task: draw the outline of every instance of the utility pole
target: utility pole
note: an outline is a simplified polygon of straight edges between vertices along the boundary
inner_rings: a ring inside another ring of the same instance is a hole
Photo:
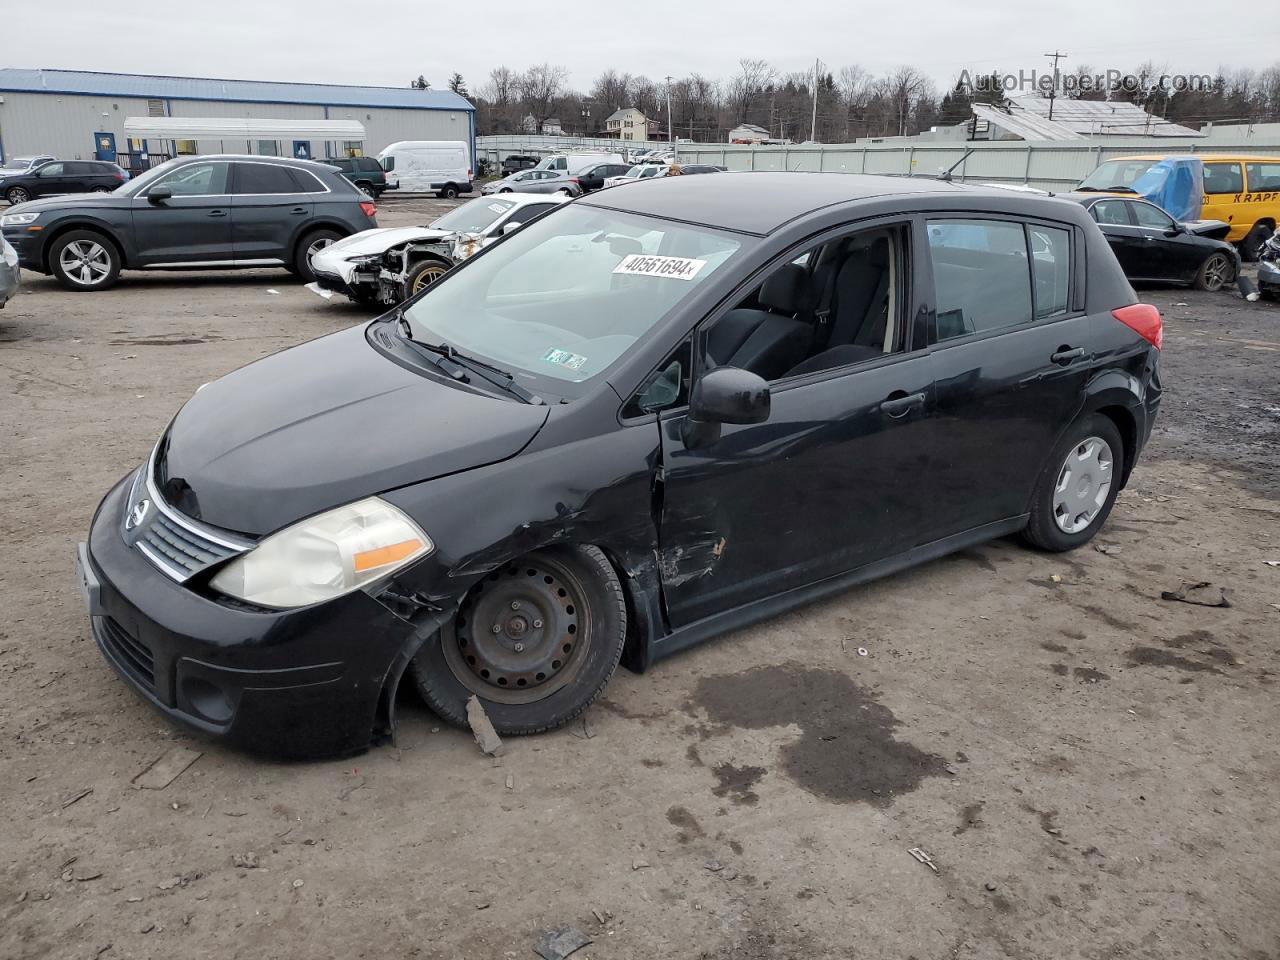
[[[1053,120],[1053,109],[1059,83],[1059,74],[1058,63],[1060,59],[1066,58],[1068,54],[1059,52],[1055,49],[1054,53],[1047,53],[1043,56],[1053,60],[1053,83],[1049,95],[1049,104],[1048,119]]]
[[[822,62],[816,58],[815,63],[813,79],[813,100],[811,130],[811,135],[810,140],[816,143],[816,128],[818,97],[819,70]]]
[[[668,74],[665,78],[666,82],[666,94],[668,118],[668,137],[673,153],[673,162],[678,161],[678,148],[675,141],[671,100],[671,91],[672,77]]]

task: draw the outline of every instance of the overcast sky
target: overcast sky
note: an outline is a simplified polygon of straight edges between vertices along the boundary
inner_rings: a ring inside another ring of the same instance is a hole
[[[23,17],[21,29],[5,43],[3,65],[232,78],[402,86],[421,73],[440,89],[454,70],[461,72],[473,91],[481,88],[490,69],[501,63],[516,69],[544,61],[569,67],[571,86],[585,92],[601,71],[610,67],[654,79],[696,71],[719,80],[735,73],[740,57],[768,59],[781,73],[811,69],[816,56],[833,71],[853,63],[879,74],[912,63],[943,87],[964,68],[976,72],[1047,68],[1043,54],[1056,48],[1069,54],[1064,71],[1085,63],[1097,70],[1130,68],[1147,59],[1181,72],[1215,72],[1219,66],[1264,68],[1280,59],[1280,44],[1248,42],[1249,31],[1211,28],[1217,15],[1200,0],[1166,0],[1158,5],[1078,0],[1074,3],[1022,5],[991,0],[924,0],[872,4],[825,0],[793,5],[775,0],[735,0],[731,3],[573,2],[443,3],[356,3],[351,0],[230,0],[201,4],[112,3],[101,0],[58,0],[55,13]]]

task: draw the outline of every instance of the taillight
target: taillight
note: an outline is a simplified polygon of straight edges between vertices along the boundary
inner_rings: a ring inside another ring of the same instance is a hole
[[[575,177],[568,178],[570,182],[576,185],[580,185],[579,179]]]
[[[370,201],[360,201],[360,207],[365,215],[370,218],[374,218],[376,213],[376,205]]]
[[[1163,324],[1159,310],[1152,304],[1139,303],[1112,310],[1113,316],[1155,347],[1161,350],[1163,339]]]
[[[121,172],[116,172],[112,175],[117,181],[124,182],[125,178],[124,174]]]

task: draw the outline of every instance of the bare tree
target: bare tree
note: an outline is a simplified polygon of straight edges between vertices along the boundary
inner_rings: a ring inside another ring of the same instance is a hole
[[[517,129],[515,111],[518,94],[518,75],[505,65],[491,69],[488,80],[479,93],[478,109],[479,115],[477,119],[480,129],[497,133],[513,132]]]
[[[544,122],[554,115],[555,102],[563,95],[569,71],[563,66],[544,63],[529,68],[517,77],[517,87],[523,108],[534,118],[535,132],[540,131]]]
[[[726,93],[726,99],[732,111],[734,123],[740,123],[746,120],[752,107],[774,84],[776,77],[776,71],[767,61],[759,59],[743,59],[739,61],[740,71],[729,83]]]
[[[886,96],[897,125],[897,135],[905,136],[914,111],[920,99],[932,95],[932,85],[926,76],[914,67],[902,66],[886,78]]]
[[[590,99],[600,106],[603,117],[619,109],[631,106],[632,88],[632,75],[610,69],[601,74],[596,80],[590,92]]]

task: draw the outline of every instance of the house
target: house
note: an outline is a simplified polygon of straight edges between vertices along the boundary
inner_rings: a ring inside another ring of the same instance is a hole
[[[771,137],[770,131],[758,125],[744,123],[731,129],[728,135],[728,143],[733,144],[747,144],[751,145],[770,144],[781,144],[790,143],[790,141]]]
[[[1150,114],[1140,106],[1126,101],[1099,101],[1025,96],[1009,100],[1002,106],[978,103],[972,104],[973,118],[965,124],[970,127],[969,139],[1045,141],[1076,140],[1111,136],[1199,138],[1203,133]]]
[[[548,118],[542,121],[540,128],[537,119],[532,115],[526,115],[521,124],[523,132],[530,135],[539,134],[549,136],[563,136],[565,131],[559,118]]]
[[[635,108],[621,108],[610,115],[605,122],[605,135],[622,140],[631,141],[646,141],[657,136],[658,121],[648,119],[642,112]]]

